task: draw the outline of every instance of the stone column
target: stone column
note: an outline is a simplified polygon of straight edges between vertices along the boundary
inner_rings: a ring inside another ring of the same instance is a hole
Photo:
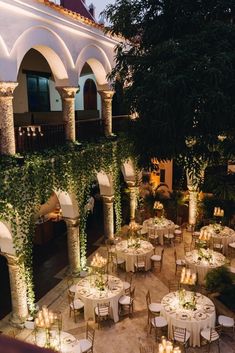
[[[0,82],[0,127],[1,131],[0,138],[0,153],[8,155],[13,155],[16,153],[15,142],[14,124],[13,107],[13,93],[18,84],[17,82]]]
[[[197,208],[198,196],[198,192],[196,191],[189,190],[189,223],[190,225],[194,225],[196,224],[197,214]]]
[[[134,186],[128,186],[130,198],[130,221],[131,221],[135,220],[135,214],[137,203],[137,196],[138,188]]]
[[[17,257],[7,254],[3,254],[6,258],[8,262],[9,273],[11,293],[12,311],[10,322],[15,326],[22,326],[26,320],[28,316],[27,295],[27,288],[25,278],[23,272],[24,268],[19,265]]]
[[[104,222],[104,234],[106,239],[113,239],[114,237],[114,196],[103,196],[103,204]]]
[[[66,140],[74,142],[76,139],[75,115],[75,96],[79,89],[78,87],[56,87],[61,96],[62,102],[63,120],[65,124],[65,126]]]
[[[64,219],[66,223],[67,227],[67,235],[68,253],[70,270],[71,274],[75,276],[80,272],[80,251],[79,230],[79,222],[78,218],[74,219],[72,219],[66,218],[68,219]]]
[[[104,133],[106,137],[108,137],[112,135],[112,98],[114,94],[114,91],[109,90],[106,90],[102,91],[98,91],[101,97],[102,103],[102,116],[104,127]]]

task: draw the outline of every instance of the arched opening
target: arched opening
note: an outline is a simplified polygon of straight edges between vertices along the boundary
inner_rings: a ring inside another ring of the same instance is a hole
[[[86,226],[87,242],[87,253],[88,257],[93,251],[95,251],[100,244],[100,241],[104,234],[103,213],[103,204],[99,186],[98,181],[94,179],[91,186],[90,196],[87,203],[86,208],[88,213],[87,218]]]
[[[61,205],[55,193],[53,193],[49,200],[42,205],[40,210],[39,217],[35,225],[35,235],[33,241],[33,270],[36,301],[38,300],[59,283],[63,277],[62,273],[68,265],[67,231],[67,227],[65,222],[62,218],[62,214]]]
[[[97,110],[97,91],[95,83],[92,79],[88,79],[85,81],[84,88],[84,93],[83,91],[84,97],[84,110]]]
[[[11,310],[12,306],[11,305],[11,294],[10,287],[9,272],[8,267],[7,260],[4,256],[0,254],[0,280],[1,284],[0,299],[0,320],[4,318]]]
[[[76,120],[77,134],[80,140],[94,139],[96,137],[102,135],[101,122],[101,98],[97,91],[97,84],[96,77],[90,65],[86,62],[83,67],[80,74],[79,81],[79,85],[80,89],[76,96],[75,104],[76,116]]]
[[[0,257],[0,281],[1,285],[0,296],[0,320],[6,316],[12,309],[11,298],[10,282],[9,275],[9,270],[7,260],[5,256],[4,257],[4,253],[11,253],[13,252],[13,248],[12,237],[10,232],[7,226],[2,222],[0,222],[0,250],[1,248]]]
[[[20,65],[17,78],[18,86],[14,92],[13,108],[14,112],[14,121],[16,141],[16,148],[17,152],[29,152],[39,150],[56,146],[65,142],[65,131],[63,119],[61,98],[59,93],[56,88],[56,78],[45,56],[38,50],[32,48],[24,56]]]

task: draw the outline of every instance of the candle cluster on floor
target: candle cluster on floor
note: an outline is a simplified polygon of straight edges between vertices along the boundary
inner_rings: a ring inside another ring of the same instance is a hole
[[[173,344],[173,343],[165,338],[166,337],[162,337],[161,342],[160,344],[159,342],[159,353],[181,353],[181,351],[179,347],[175,347],[174,349]]]

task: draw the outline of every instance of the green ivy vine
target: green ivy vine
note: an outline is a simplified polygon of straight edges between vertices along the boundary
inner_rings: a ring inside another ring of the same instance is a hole
[[[1,156],[0,161],[0,220],[9,223],[13,238],[13,242],[17,260],[22,269],[22,276],[25,276],[27,287],[27,297],[29,310],[32,315],[35,310],[35,301],[33,284],[32,257],[33,241],[35,230],[35,215],[39,209],[41,204],[45,203],[55,190],[65,191],[76,195],[79,212],[80,249],[81,265],[82,269],[86,267],[86,245],[87,241],[86,232],[86,226],[87,214],[85,211],[85,206],[89,197],[92,184],[95,179],[98,172],[102,170],[107,173],[111,173],[113,178],[114,192],[114,204],[116,223],[116,231],[120,230],[122,219],[121,210],[120,179],[121,167],[126,160],[130,158],[136,162],[136,158],[132,144],[126,138],[122,138],[115,140],[105,140],[101,142],[93,144],[78,146],[72,143],[54,150],[49,150],[37,154],[25,155],[23,166],[18,164],[19,158]]]

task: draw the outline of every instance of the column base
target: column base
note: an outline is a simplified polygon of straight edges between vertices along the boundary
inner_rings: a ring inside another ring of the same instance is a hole
[[[23,318],[20,318],[16,315],[15,314],[11,314],[10,319],[9,317],[9,322],[11,326],[18,328],[24,328],[26,320],[27,320],[27,317]]]

